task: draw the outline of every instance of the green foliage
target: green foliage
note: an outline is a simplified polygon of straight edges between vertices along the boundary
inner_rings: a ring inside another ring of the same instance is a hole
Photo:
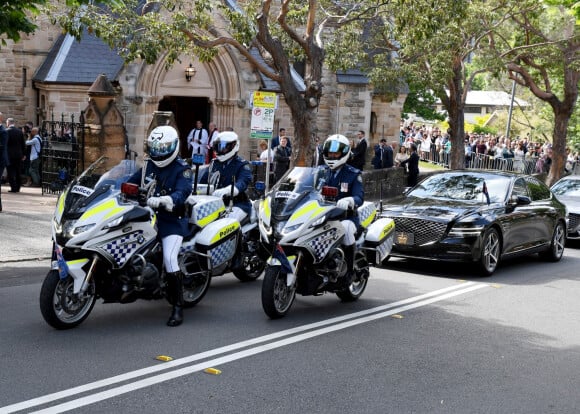
[[[442,121],[445,119],[445,115],[437,112],[435,109],[436,97],[428,91],[422,89],[420,90],[411,90],[407,96],[403,108],[403,117],[407,119],[407,114],[413,113],[426,120],[435,120]]]
[[[16,42],[20,40],[22,33],[29,34],[34,32],[37,27],[30,19],[30,17],[39,14],[39,6],[44,5],[47,0],[12,0],[8,1],[2,1],[0,9],[0,34],[2,45],[6,45],[6,38]]]

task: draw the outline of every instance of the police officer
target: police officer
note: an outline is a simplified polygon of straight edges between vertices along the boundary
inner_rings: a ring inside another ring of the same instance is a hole
[[[241,222],[246,217],[251,213],[251,203],[245,192],[252,180],[252,173],[248,161],[237,155],[239,150],[239,139],[237,134],[232,131],[225,131],[220,133],[214,139],[212,147],[216,157],[211,163],[209,167],[202,172],[199,181],[202,184],[210,184],[214,186],[214,191],[212,195],[224,198],[227,204],[232,194],[232,183],[234,183],[233,190],[233,207],[228,216]]]
[[[364,193],[361,175],[361,171],[346,163],[350,156],[351,149],[349,140],[344,136],[339,134],[335,134],[327,138],[323,145],[322,151],[325,163],[330,169],[330,177],[327,185],[338,188],[337,207],[346,210],[352,210],[356,212],[356,208],[363,204],[364,198]],[[355,237],[359,223],[358,217],[356,213],[350,215],[347,219],[341,221],[345,231],[345,235],[342,246],[344,251],[347,265],[346,283],[350,285],[355,277],[354,266],[354,261],[356,249],[355,242]]]
[[[155,186],[154,195],[147,200],[147,204],[157,212],[158,226],[158,235],[162,243],[167,286],[167,299],[173,306],[171,315],[167,323],[168,326],[179,326],[183,321],[183,276],[178,264],[178,254],[184,237],[188,232],[188,219],[185,215],[185,202],[192,190],[192,173],[190,167],[178,156],[179,148],[179,137],[177,132],[172,126],[159,126],[152,130],[145,144],[146,165],[144,174],[142,169],[138,170],[128,181],[146,187],[155,180]]]

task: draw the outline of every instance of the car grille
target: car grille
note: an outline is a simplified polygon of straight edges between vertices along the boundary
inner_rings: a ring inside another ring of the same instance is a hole
[[[576,214],[569,214],[569,231],[575,231],[580,224],[580,215]]]
[[[430,242],[434,242],[441,239],[447,227],[447,223],[436,222],[422,219],[402,217],[389,217],[395,221],[395,231],[398,233],[402,232],[405,233],[410,233],[414,235],[414,245],[422,245]]]

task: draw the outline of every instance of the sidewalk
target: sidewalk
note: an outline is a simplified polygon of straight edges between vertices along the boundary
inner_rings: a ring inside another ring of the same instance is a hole
[[[9,193],[9,185],[2,185],[2,212],[0,212],[0,264],[13,262],[50,259],[52,246],[50,225],[57,199],[56,195],[42,195],[42,188],[23,187],[19,193]]]

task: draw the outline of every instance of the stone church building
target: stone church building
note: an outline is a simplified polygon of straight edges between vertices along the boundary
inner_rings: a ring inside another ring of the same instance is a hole
[[[114,85],[116,106],[122,116],[130,149],[141,154],[145,137],[155,111],[172,111],[182,140],[181,156],[188,157],[185,139],[197,120],[201,120],[205,127],[213,121],[221,131],[231,126],[241,138],[241,155],[249,159],[256,159],[256,140],[249,138],[251,117],[250,98],[252,92],[258,90],[276,91],[277,85],[264,78],[234,48],[220,47],[218,56],[212,62],[204,63],[185,57],[168,71],[162,58],[154,66],[141,63],[124,64],[122,59],[97,38],[87,35],[79,42],[47,23],[38,22],[39,28],[34,35],[24,36],[17,44],[10,41],[0,49],[0,111],[7,117],[14,117],[20,127],[28,120],[39,126],[45,120],[74,117],[78,120],[81,112],[87,109],[89,96],[87,92],[101,73]],[[316,134],[322,139],[331,134],[339,132],[353,139],[357,130],[365,130],[369,141],[369,152],[366,163],[369,169],[373,145],[384,137],[389,142],[398,142],[401,112],[405,97],[403,93],[393,100],[374,94],[367,78],[359,72],[334,73],[326,71],[324,81],[324,95],[320,103]],[[274,131],[285,127],[289,136],[294,135],[289,110],[280,94],[280,108],[276,111]],[[191,65],[196,72],[186,78],[186,70]]]

